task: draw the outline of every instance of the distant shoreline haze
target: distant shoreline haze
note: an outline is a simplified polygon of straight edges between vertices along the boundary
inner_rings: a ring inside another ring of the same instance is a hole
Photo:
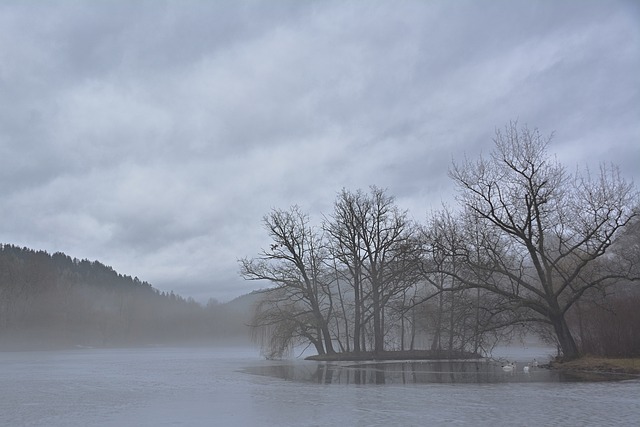
[[[0,350],[62,348],[82,346],[103,347],[133,345],[155,345],[181,343],[206,344],[225,342],[249,343],[248,321],[247,317],[253,300],[252,296],[240,297],[223,305],[212,299],[208,305],[199,304],[191,298],[185,298],[172,292],[161,292],[140,279],[119,273],[97,261],[79,260],[59,252],[51,254],[44,251],[22,248],[9,244],[0,244]]]

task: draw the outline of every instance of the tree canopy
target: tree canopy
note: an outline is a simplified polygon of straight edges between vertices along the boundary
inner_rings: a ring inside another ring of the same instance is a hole
[[[639,200],[634,184],[622,178],[616,166],[603,164],[595,174],[587,169],[571,173],[548,151],[552,137],[513,122],[496,131],[493,149],[489,155],[453,163],[449,173],[457,188],[458,209],[437,211],[422,226],[408,219],[408,213],[401,211],[387,191],[371,186],[370,192],[342,190],[336,198],[333,212],[323,217],[322,227],[310,227],[309,216],[296,206],[287,211],[274,210],[264,218],[265,227],[273,240],[270,250],[264,250],[258,258],[241,260],[241,276],[253,280],[266,280],[276,285],[267,295],[254,320],[267,341],[278,336],[280,353],[290,344],[311,342],[320,353],[332,352],[336,343],[342,351],[382,351],[430,344],[432,349],[486,351],[507,331],[527,329],[553,339],[567,358],[577,357],[580,350],[569,320],[577,304],[600,293],[605,296],[615,285],[640,280],[637,221]]]

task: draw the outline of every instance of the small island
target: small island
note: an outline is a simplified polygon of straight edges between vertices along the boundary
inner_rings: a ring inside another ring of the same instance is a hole
[[[332,361],[468,359],[470,354],[453,355],[450,350],[484,353],[498,344],[530,335],[552,346],[568,361],[592,354],[605,357],[638,356],[640,254],[637,250],[640,233],[639,198],[633,183],[622,178],[615,167],[602,166],[599,178],[578,170],[572,175],[547,148],[552,138],[513,121],[496,130],[489,156],[452,162],[449,175],[456,187],[457,206],[433,212],[424,224],[417,223],[388,190],[373,185],[367,190],[342,188],[329,211],[319,212],[317,221],[295,203],[287,209],[274,208],[263,217],[263,225],[271,244],[253,256],[239,259],[241,278],[269,283],[255,307],[251,323],[252,337],[268,360],[282,358],[296,347],[307,347],[319,354],[310,360]],[[445,353],[418,352],[398,353],[388,350],[405,349],[444,349]]]

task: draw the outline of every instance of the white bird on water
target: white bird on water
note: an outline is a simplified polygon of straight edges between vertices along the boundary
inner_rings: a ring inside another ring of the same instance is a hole
[[[514,361],[513,363],[509,363],[505,365],[502,366],[502,369],[507,372],[511,372],[515,370],[516,368],[516,364]]]
[[[529,370],[530,368],[528,364],[523,368],[524,373],[529,373]]]

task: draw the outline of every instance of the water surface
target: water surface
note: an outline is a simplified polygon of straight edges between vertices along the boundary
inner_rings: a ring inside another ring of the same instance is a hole
[[[635,376],[603,373],[564,372],[531,366],[525,370],[526,362],[515,363],[515,367],[504,367],[506,363],[484,360],[482,361],[417,361],[353,362],[288,362],[279,364],[248,367],[244,371],[252,374],[269,376],[291,381],[331,384],[375,384],[379,385],[390,384],[441,384],[445,383],[476,384],[511,383],[532,383],[616,381],[636,378]]]
[[[536,425],[603,426],[636,425],[640,417],[640,380],[587,382],[563,381],[538,381],[537,376],[547,374],[535,372],[526,378],[519,372],[507,375],[493,367],[494,373],[473,373],[473,367],[448,368],[436,373],[433,366],[416,363],[384,366],[346,367],[303,361],[276,362],[263,360],[254,349],[172,348],[148,348],[144,349],[91,349],[60,351],[0,353],[0,426],[325,426],[342,425],[365,426],[422,426],[457,425],[521,426]],[[372,379],[357,384],[353,373],[359,369]],[[443,381],[412,381],[411,376],[430,379],[439,375]],[[381,370],[384,374],[384,385],[376,384],[376,374]],[[272,374],[273,370],[294,373],[291,378]],[[496,381],[484,381],[495,374]]]

